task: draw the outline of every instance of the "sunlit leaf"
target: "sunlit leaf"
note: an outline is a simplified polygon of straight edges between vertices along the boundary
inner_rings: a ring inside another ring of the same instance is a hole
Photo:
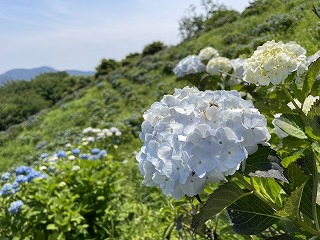
[[[294,122],[287,119],[287,118],[281,117],[283,118],[274,119],[274,124],[287,133],[292,136],[301,139],[306,139],[308,138],[301,128]]]

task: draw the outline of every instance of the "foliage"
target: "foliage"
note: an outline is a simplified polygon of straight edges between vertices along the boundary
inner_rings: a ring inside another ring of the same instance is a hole
[[[112,59],[102,59],[100,65],[99,64],[96,68],[96,71],[95,78],[98,78],[100,76],[106,75],[112,71],[118,68],[121,65],[116,60]]]
[[[155,54],[155,53],[160,51],[165,48],[164,42],[163,44],[161,41],[156,41],[149,44],[150,45],[145,46],[142,52],[142,56],[152,55]]]
[[[33,115],[50,106],[52,106],[63,98],[78,91],[81,88],[85,87],[91,80],[87,78],[83,77],[68,76],[68,74],[64,72],[60,72],[56,73],[48,73],[42,74],[36,77],[29,82],[27,81],[12,81],[1,87],[0,88],[0,99],[2,106],[0,109],[0,130],[5,130],[15,124],[19,124],[29,118]]]
[[[94,147],[102,149],[108,147],[108,155],[101,160],[61,159],[56,163],[57,173],[42,170],[49,175],[48,179],[36,179],[27,184],[22,184],[18,192],[9,196],[0,196],[1,209],[0,214],[1,224],[8,224],[0,229],[2,237],[10,240],[15,233],[22,240],[21,234],[28,234],[29,238],[47,239],[50,234],[52,239],[64,238],[95,239],[107,238],[128,239],[309,239],[316,234],[319,208],[316,179],[320,148],[319,141],[319,102],[315,103],[303,122],[299,108],[289,109],[285,89],[302,103],[307,96],[319,94],[319,82],[314,79],[317,66],[302,78],[307,84],[285,81],[285,88],[271,88],[241,84],[226,87],[219,76],[201,78],[201,90],[237,89],[243,98],[251,99],[260,112],[266,116],[271,137],[269,146],[260,146],[257,154],[246,160],[246,169],[241,167],[237,175],[228,177],[228,183],[210,183],[199,196],[178,201],[166,197],[156,188],[147,188],[141,185],[142,180],[134,157],[141,144],[139,137],[143,112],[165,95],[172,94],[175,88],[198,85],[199,76],[192,79],[187,77],[177,80],[172,71],[175,65],[185,56],[198,54],[203,47],[212,46],[218,50],[221,56],[232,58],[249,57],[257,47],[270,40],[295,41],[305,48],[309,57],[320,48],[318,36],[316,16],[312,12],[313,1],[297,0],[277,0],[273,1],[255,1],[240,16],[235,12],[224,9],[213,11],[212,20],[204,15],[199,23],[202,30],[196,32],[187,40],[174,47],[168,47],[151,55],[131,54],[119,64],[110,68],[96,79],[66,76],[61,81],[53,80],[63,86],[63,92],[58,87],[57,96],[62,97],[54,104],[47,100],[28,83],[22,82],[10,83],[0,89],[0,112],[10,108],[10,114],[1,114],[0,122],[8,116],[18,116],[19,111],[24,112],[27,120],[18,125],[12,125],[13,119],[0,131],[0,170],[11,172],[20,164],[28,164],[39,170],[43,166],[49,167],[49,163],[40,157],[43,152],[52,156],[63,148],[69,157],[71,149],[66,149],[65,145],[80,146],[84,154]],[[119,138],[109,138],[84,145],[81,130],[90,126],[104,128],[118,127],[123,132]],[[290,135],[282,139],[274,133],[272,122],[276,113],[283,113],[277,124]],[[9,211],[10,204],[22,198],[25,203],[14,216]],[[30,221],[36,223],[38,231],[33,231]],[[20,104],[12,104],[26,99],[31,102]],[[257,234],[256,236],[241,235],[238,233]],[[243,224],[242,218],[248,219],[247,224]],[[77,173],[71,169],[80,166]],[[2,179],[1,188],[6,183]],[[19,116],[19,122],[25,120]],[[230,220],[235,228],[229,225]],[[273,29],[267,31],[262,28]]]
[[[203,30],[207,30],[216,27],[220,27],[229,22],[235,21],[238,15],[237,15],[236,11],[232,11],[226,10],[226,8],[223,4],[219,5],[215,3],[211,0],[201,0],[201,5],[204,11],[204,14],[197,14],[195,5],[190,5],[188,10],[187,15],[182,17],[179,22],[179,28],[180,34],[182,39],[185,40],[189,39],[194,36],[199,32]]]

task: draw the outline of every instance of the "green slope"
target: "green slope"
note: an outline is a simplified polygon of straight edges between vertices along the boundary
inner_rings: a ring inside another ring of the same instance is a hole
[[[274,1],[256,1],[231,23],[219,24],[219,28],[214,26],[216,21],[211,22],[206,31],[199,32],[191,39],[183,42],[177,46],[170,47],[151,55],[143,56],[139,55],[126,60],[126,66],[119,68],[103,77],[93,80],[91,84],[73,96],[36,115],[33,120],[13,127],[7,131],[0,133],[0,168],[3,172],[10,167],[26,161],[30,163],[35,160],[34,156],[43,152],[49,152],[61,147],[69,141],[76,140],[76,134],[86,127],[105,127],[115,125],[124,128],[128,128],[130,133],[138,131],[143,111],[149,107],[153,102],[159,100],[165,93],[172,93],[174,88],[191,84],[185,82],[177,81],[171,70],[180,59],[190,54],[197,54],[200,49],[207,46],[214,46],[222,56],[233,58],[240,56],[248,56],[260,45],[269,40],[295,41],[307,49],[308,54],[312,54],[320,48],[320,42],[319,21],[312,11],[312,5],[317,2],[298,0],[292,1],[278,0]],[[133,144],[129,144],[131,150],[139,147],[139,142],[135,139]],[[41,144],[47,146],[40,149]]]

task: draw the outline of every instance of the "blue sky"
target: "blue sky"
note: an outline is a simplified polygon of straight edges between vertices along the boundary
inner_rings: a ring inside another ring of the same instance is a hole
[[[0,74],[13,68],[30,68],[42,66],[50,66],[60,70],[68,69],[93,70],[99,63],[102,58],[112,58],[120,60],[131,52],[141,52],[144,46],[154,41],[161,41],[168,45],[178,44],[180,40],[178,29],[178,21],[185,13],[190,4],[195,5],[200,12],[200,0],[76,0],[0,0],[0,27],[1,31],[0,40],[1,49],[0,54]],[[220,0],[220,2],[241,12],[248,5],[249,0]]]

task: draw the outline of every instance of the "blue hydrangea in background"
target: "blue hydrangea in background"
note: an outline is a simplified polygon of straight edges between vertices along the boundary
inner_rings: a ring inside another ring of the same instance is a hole
[[[94,148],[91,150],[91,154],[95,155],[98,154],[99,154],[100,150],[99,148]]]
[[[33,168],[29,167],[23,165],[18,167],[17,167],[15,171],[16,175],[27,175],[33,170],[31,169]]]
[[[76,148],[72,150],[72,154],[74,155],[78,155],[80,153],[80,149],[78,148]]]
[[[9,209],[8,209],[11,214],[17,214],[22,205],[24,205],[23,201],[19,200],[12,202],[10,205]]]
[[[1,180],[5,181],[9,179],[11,175],[9,172],[6,172],[2,174],[1,179]]]
[[[64,151],[58,151],[57,154],[58,159],[59,158],[63,158],[67,157],[67,153]]]
[[[13,188],[12,184],[8,183],[6,183],[2,188],[0,191],[0,196],[4,195],[8,195],[14,192],[12,190]]]

